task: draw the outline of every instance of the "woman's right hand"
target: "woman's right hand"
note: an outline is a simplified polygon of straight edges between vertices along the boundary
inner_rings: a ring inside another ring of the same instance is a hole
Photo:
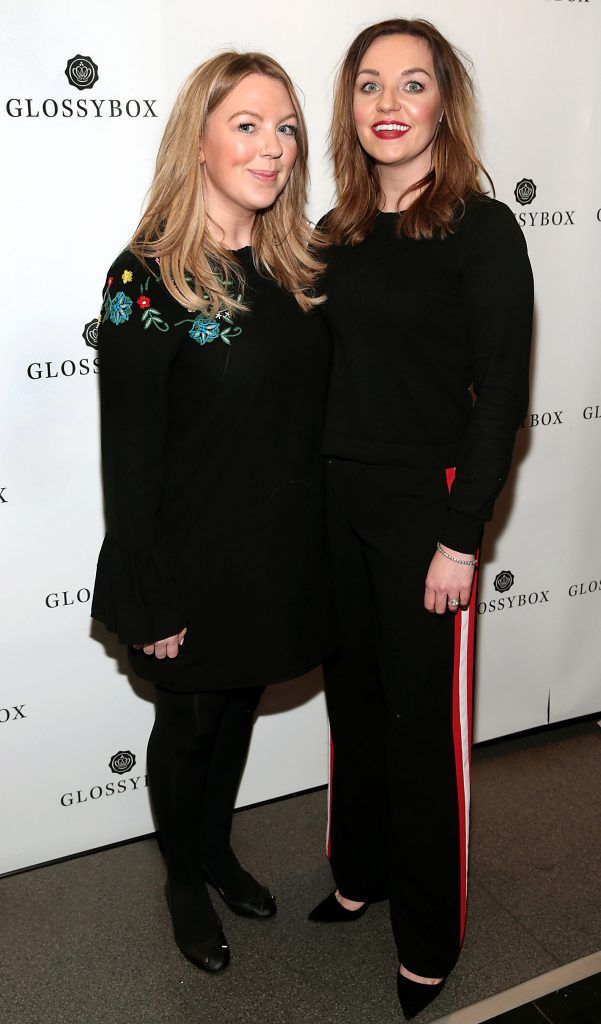
[[[164,639],[151,643],[133,643],[132,646],[137,650],[141,650],[148,655],[154,655],[157,659],[161,660],[167,657],[173,659],[176,657],[187,633],[187,627],[184,627],[179,633]]]

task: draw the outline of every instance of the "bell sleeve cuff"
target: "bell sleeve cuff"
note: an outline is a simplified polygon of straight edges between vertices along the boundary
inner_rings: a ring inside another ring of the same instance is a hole
[[[127,644],[137,642],[153,642],[177,634],[186,624],[186,610],[180,596],[172,566],[172,559],[167,550],[159,545],[139,550],[122,550],[107,535],[100,551],[92,607],[92,616],[102,621],[108,630],[117,634],[120,641]]]

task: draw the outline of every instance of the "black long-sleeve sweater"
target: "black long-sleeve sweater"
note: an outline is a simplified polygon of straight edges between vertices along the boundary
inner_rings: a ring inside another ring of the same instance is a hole
[[[107,532],[99,557],[92,613],[125,642],[152,642],[189,629],[176,659],[131,655],[135,673],[167,689],[181,692],[261,685],[300,676],[321,662],[334,644],[323,507],[321,442],[331,343],[318,310],[304,314],[294,298],[255,268],[251,247],[238,250],[250,312],[232,318],[223,308],[214,317],[184,309],[167,291],[155,260],[146,269],[128,249],[111,266],[103,296],[103,312],[99,335],[102,444]]]
[[[456,467],[456,475],[438,540],[457,552],[474,552],[509,470],[516,430],[528,410],[528,376],[533,304],[533,281],[524,237],[507,205],[485,197],[470,200],[452,235],[417,241],[396,234],[398,214],[378,213],[371,232],[360,245],[333,246],[327,251],[326,304],[322,307],[336,341],[324,449],[327,454],[372,464]]]

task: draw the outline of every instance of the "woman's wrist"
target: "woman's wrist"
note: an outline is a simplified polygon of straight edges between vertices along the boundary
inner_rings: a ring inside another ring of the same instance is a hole
[[[472,555],[465,557],[458,557],[457,555],[453,554],[442,545],[440,541],[437,541],[436,546],[438,551],[445,557],[454,563],[460,565],[475,567],[478,565],[478,561],[476,557]]]

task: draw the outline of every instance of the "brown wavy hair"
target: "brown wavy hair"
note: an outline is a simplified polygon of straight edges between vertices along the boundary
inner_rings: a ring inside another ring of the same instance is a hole
[[[399,219],[399,233],[415,239],[430,238],[436,233],[444,237],[451,231],[469,196],[484,195],[479,176],[485,175],[494,193],[492,181],[477,154],[473,139],[475,114],[474,90],[467,59],[430,22],[420,19],[391,19],[365,28],[351,44],[340,65],[336,82],[330,136],[330,154],[333,160],[338,202],[328,218],[327,230],[330,240],[336,244],[359,244],[370,231],[382,197],[375,161],[365,152],[358,139],[353,114],[353,98],[357,74],[365,52],[378,37],[389,35],[408,35],[424,40],[430,49],[436,78],[442,99],[444,115],[433,142],[431,169],[423,178],[412,185],[399,197],[398,205],[411,192],[422,190]]]
[[[253,258],[258,269],[275,280],[280,287],[293,295],[304,311],[324,300],[314,297],[311,291],[324,268],[310,242],[312,231],[304,212],[308,187],[308,143],[306,125],[293,83],[281,66],[271,57],[263,53],[226,51],[204,62],[190,74],[177,96],[158,151],[155,173],[143,215],[130,243],[131,251],[143,261],[159,257],[162,279],[169,292],[184,307],[211,315],[224,308],[231,314],[249,310],[244,298],[244,274],[235,256],[211,237],[205,200],[199,150],[209,117],[223,99],[247,76],[254,73],[281,81],[289,93],[298,121],[296,162],[286,185],[271,207],[257,212],[252,231]]]

